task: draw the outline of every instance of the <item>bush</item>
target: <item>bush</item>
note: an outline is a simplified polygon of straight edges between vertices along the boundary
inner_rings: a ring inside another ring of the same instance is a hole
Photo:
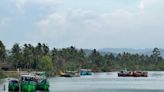
[[[48,56],[43,56],[40,60],[39,62],[39,66],[40,70],[45,71],[49,71],[53,70],[53,66],[52,59]]]
[[[0,72],[0,78],[3,78],[4,76],[3,72],[2,71],[1,69]]]

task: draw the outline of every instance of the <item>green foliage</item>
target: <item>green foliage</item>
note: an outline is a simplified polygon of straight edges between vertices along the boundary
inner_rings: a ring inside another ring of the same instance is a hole
[[[6,58],[6,50],[4,45],[0,39],[0,62],[4,62]]]
[[[160,58],[160,50],[157,48],[153,48],[155,49],[151,52],[153,52],[152,56],[154,61],[158,62]]]
[[[4,78],[4,75],[1,69],[0,72],[0,79],[3,78]]]
[[[42,56],[39,62],[38,62],[40,70],[45,71],[49,71],[53,70],[53,66],[51,57],[49,56]]]
[[[23,56],[21,50],[21,49],[18,43],[15,43],[12,48],[12,52],[11,50],[12,56],[11,57],[12,61],[13,62],[11,62],[13,66],[15,69],[23,67],[24,62],[23,64],[22,60],[23,62]]]
[[[97,53],[96,49],[94,49],[89,57],[92,63],[92,67],[94,67],[94,70],[97,71],[101,71],[101,68],[104,67],[104,63],[103,60],[104,62],[103,58],[104,59],[102,55],[98,52]]]
[[[51,50],[49,48],[46,44],[38,43],[37,46],[33,46],[30,44],[25,44],[21,47],[18,43],[14,44],[9,54],[6,55],[6,52],[5,47],[1,41],[0,42],[0,59],[6,60],[11,65],[13,69],[21,68],[23,70],[35,70],[52,71],[52,70],[56,73],[60,72],[61,71],[71,71],[78,70],[83,68],[87,68],[92,69],[95,71],[105,71],[103,72],[112,71],[118,71],[123,69],[126,68],[129,70],[164,70],[164,61],[162,57],[160,56],[160,52],[158,48],[154,48],[153,52],[152,50],[152,55],[149,56],[147,55],[131,54],[126,52],[115,55],[111,53],[112,54],[102,54],[95,49],[94,48],[90,54],[86,54],[84,49],[78,49],[73,46],[71,46],[67,48],[58,49],[54,48]]]
[[[35,48],[30,44],[24,44],[23,52],[23,56],[24,60],[22,61],[25,69],[26,67],[27,69],[33,67],[34,63],[34,57],[35,59],[34,54],[34,50]],[[26,63],[25,64],[25,62],[26,62]]]

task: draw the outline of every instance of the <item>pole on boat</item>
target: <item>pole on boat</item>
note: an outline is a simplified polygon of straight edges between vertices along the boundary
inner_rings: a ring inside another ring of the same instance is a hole
[[[18,75],[19,87],[19,92],[21,92],[21,86],[20,73],[20,69],[19,68],[17,69]]]
[[[5,90],[5,83],[4,85],[4,92]]]

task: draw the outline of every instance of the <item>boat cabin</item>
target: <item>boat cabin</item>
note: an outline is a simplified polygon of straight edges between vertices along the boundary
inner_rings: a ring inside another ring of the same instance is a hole
[[[35,76],[29,75],[22,75],[21,77],[21,81],[36,81]]]
[[[80,71],[80,75],[92,75],[93,73],[91,69],[81,69]]]

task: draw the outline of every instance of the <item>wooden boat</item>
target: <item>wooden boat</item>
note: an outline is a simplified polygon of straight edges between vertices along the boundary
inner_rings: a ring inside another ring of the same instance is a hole
[[[19,81],[16,79],[12,79],[9,81],[8,88],[9,91],[13,91],[16,92],[14,91],[19,91]]]
[[[89,76],[94,74],[93,73],[91,69],[81,69],[80,72],[81,77],[82,76],[87,76],[85,75]]]
[[[21,91],[26,92],[35,92],[36,90],[36,86],[37,88],[36,83],[36,81],[35,76],[29,74],[27,75],[21,75]]]
[[[65,72],[60,72],[60,76],[63,77],[79,77],[80,76],[78,72],[76,71],[67,71],[64,73]]]
[[[118,74],[118,77],[148,77],[148,72],[138,71],[130,71],[123,70],[122,72],[121,70]]]

